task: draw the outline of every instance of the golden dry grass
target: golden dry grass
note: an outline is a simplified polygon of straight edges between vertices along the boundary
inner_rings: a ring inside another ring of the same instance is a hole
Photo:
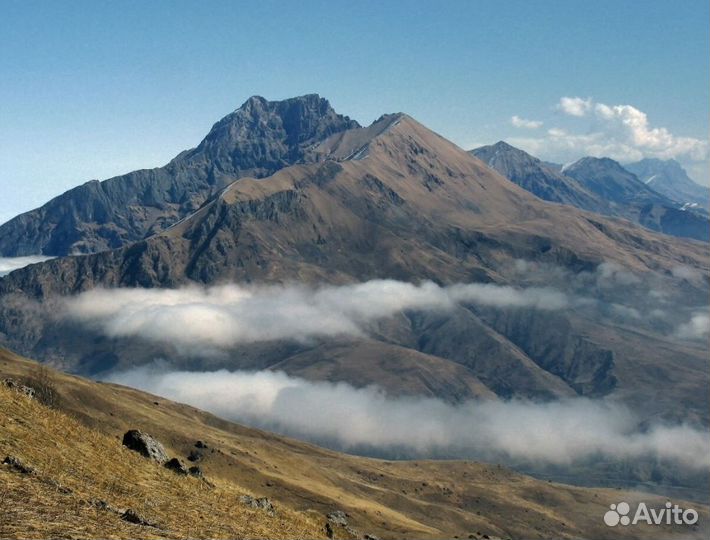
[[[15,455],[38,469],[38,474],[28,478],[0,465],[0,538],[239,538],[243,537],[312,538],[324,536],[325,514],[336,509],[346,511],[355,534],[335,526],[336,538],[363,537],[367,532],[383,539],[418,538],[522,538],[667,539],[679,532],[665,527],[609,529],[601,518],[611,502],[643,500],[650,504],[663,505],[665,498],[615,489],[593,489],[542,481],[496,465],[466,461],[392,461],[363,458],[334,452],[302,442],[228,422],[194,408],[122,386],[99,383],[49,369],[51,383],[58,389],[60,410],[51,410],[4,388],[0,389],[0,461],[8,454]],[[200,438],[211,447],[200,464],[215,490],[194,478],[178,477],[121,446],[121,435],[133,427],[149,433],[164,444],[169,455],[183,458]],[[38,365],[0,348],[0,378],[32,378]],[[148,520],[156,522],[162,529],[137,526],[122,521],[118,515],[87,504],[92,498],[104,500],[116,508],[132,508]],[[244,493],[271,498],[279,511],[275,517],[240,505],[237,498]],[[707,538],[709,514],[705,505],[693,505],[701,515],[698,529],[682,531],[684,538]],[[59,487],[69,487],[72,493],[62,494]]]
[[[324,519],[279,507],[273,517],[263,510],[248,508],[237,499],[246,492],[233,484],[216,480],[213,488],[199,478],[180,476],[123,447],[120,441],[89,428],[62,412],[50,409],[15,391],[0,385],[0,459],[12,454],[37,470],[32,474],[20,474],[7,465],[0,467],[0,508],[0,538],[316,538],[325,536]],[[102,500],[117,509],[132,509],[158,527],[131,524],[123,520],[118,512],[99,508],[93,501]]]

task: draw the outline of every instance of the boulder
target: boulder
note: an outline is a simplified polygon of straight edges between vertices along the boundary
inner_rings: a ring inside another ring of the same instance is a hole
[[[130,449],[135,451],[148,458],[162,464],[168,460],[167,454],[162,444],[148,434],[143,433],[138,430],[130,430],[124,434],[123,441],[123,445]]]
[[[188,470],[185,466],[179,459],[174,457],[167,461],[164,466],[168,469],[171,470],[177,474],[184,475],[188,475]]]
[[[2,463],[8,466],[17,472],[24,474],[31,474],[35,472],[35,469],[32,467],[23,463],[20,459],[14,456],[6,456]]]
[[[3,379],[3,384],[7,387],[20,393],[25,395],[30,398],[34,398],[36,393],[35,389],[20,382],[14,379],[10,378]]]
[[[130,508],[121,513],[121,518],[125,521],[138,525],[151,527],[158,528],[157,524],[144,518],[134,510]]]
[[[248,495],[244,495],[239,498],[240,502],[252,508],[261,509],[273,514],[275,510],[275,508],[269,498],[264,497],[256,498]]]
[[[193,466],[188,469],[188,473],[192,476],[198,477],[199,478],[203,478],[203,473],[200,467],[198,466]]]
[[[203,453],[201,451],[193,449],[193,451],[192,449],[187,457],[188,461],[195,462],[201,461],[203,457]]]
[[[327,516],[328,521],[336,525],[341,525],[339,526],[345,527],[348,525],[347,514],[340,510],[330,512]]]

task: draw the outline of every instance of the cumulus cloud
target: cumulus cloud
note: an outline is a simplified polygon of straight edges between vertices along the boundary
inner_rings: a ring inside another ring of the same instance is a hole
[[[579,117],[585,116],[592,108],[592,99],[588,98],[584,99],[579,97],[562,97],[558,103],[557,108],[567,115]]]
[[[679,325],[676,332],[677,336],[684,339],[707,340],[710,335],[710,312],[705,311],[694,313],[688,322]]]
[[[37,255],[35,256],[13,257],[0,257],[0,277],[10,273],[11,272],[29,265],[45,261],[51,259],[51,257]]]
[[[626,104],[612,105],[596,102],[590,98],[570,97],[562,97],[556,107],[562,114],[583,122],[578,130],[572,131],[553,126],[543,137],[510,138],[509,142],[545,159],[567,162],[575,160],[586,155],[611,158],[623,162],[632,162],[648,157],[663,159],[675,158],[684,160],[688,163],[701,163],[708,159],[710,144],[705,140],[672,134],[667,128],[652,126],[646,113],[631,105]]]
[[[528,129],[535,129],[539,128],[543,126],[543,122],[541,121],[530,120],[522,118],[516,115],[511,117],[511,123],[514,127]]]
[[[204,409],[225,418],[304,439],[337,449],[385,455],[389,452],[410,457],[459,457],[497,461],[566,465],[600,457],[624,459],[646,457],[672,461],[690,468],[709,467],[710,457],[706,451],[710,443],[709,433],[683,425],[656,425],[639,431],[637,420],[628,410],[617,404],[580,398],[546,403],[523,401],[471,401],[453,406],[437,399],[416,397],[388,397],[376,387],[356,388],[344,383],[312,382],[277,372],[231,372],[224,370],[213,372],[165,372],[150,366],[112,375],[108,380],[141,389]]]
[[[554,289],[532,287],[524,289],[488,284],[462,284],[442,287],[428,281],[419,285],[391,280],[374,280],[359,284],[313,288],[298,286],[247,287],[236,285],[226,285],[206,288],[190,287],[179,289],[96,289],[66,300],[66,313],[69,318],[96,329],[110,337],[135,336],[157,341],[188,345],[203,344],[226,348],[235,344],[284,339],[298,339],[342,335],[361,335],[370,323],[405,310],[449,310],[459,304],[466,303],[500,307],[530,307],[540,309],[562,309],[568,305],[568,296]]]

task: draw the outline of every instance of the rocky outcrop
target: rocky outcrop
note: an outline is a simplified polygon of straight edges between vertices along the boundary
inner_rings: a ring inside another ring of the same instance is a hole
[[[273,504],[269,498],[265,497],[256,498],[248,495],[244,495],[239,497],[239,501],[243,504],[251,508],[263,510],[270,514],[275,513],[275,508]]]
[[[11,378],[7,378],[2,381],[5,386],[22,394],[30,398],[34,398],[36,394],[35,389],[22,383],[21,382]]]
[[[260,97],[252,97],[238,109],[218,122],[197,148],[181,153],[164,167],[136,171],[100,182],[93,180],[66,192],[37,209],[20,215],[0,226],[0,256],[17,256],[37,254],[60,255],[96,252],[120,247],[140,240],[166,228],[195,211],[232,181],[243,176],[265,177],[288,165],[321,159],[313,150],[318,143],[331,135],[358,126],[357,122],[335,112],[326,100],[316,95],[308,95],[281,101],[272,102]]]
[[[161,464],[168,462],[168,456],[162,444],[149,435],[137,430],[130,430],[124,434],[123,441],[123,445],[130,449],[139,453],[144,456]]]

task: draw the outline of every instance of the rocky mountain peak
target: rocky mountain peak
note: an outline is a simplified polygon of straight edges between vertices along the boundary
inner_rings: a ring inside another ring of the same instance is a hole
[[[254,175],[262,175],[261,168],[271,172],[286,165],[304,160],[308,151],[313,145],[334,134],[354,128],[360,127],[356,121],[337,113],[326,99],[314,93],[280,101],[270,101],[260,96],[252,96],[242,106],[217,122],[197,148],[180,157],[188,163],[205,162],[230,175],[254,168]]]
[[[562,170],[563,173],[567,174],[571,171],[578,170],[593,170],[597,171],[604,170],[627,175],[631,175],[631,173],[622,167],[620,163],[610,158],[604,157],[598,157],[586,156],[569,165],[564,166]]]

